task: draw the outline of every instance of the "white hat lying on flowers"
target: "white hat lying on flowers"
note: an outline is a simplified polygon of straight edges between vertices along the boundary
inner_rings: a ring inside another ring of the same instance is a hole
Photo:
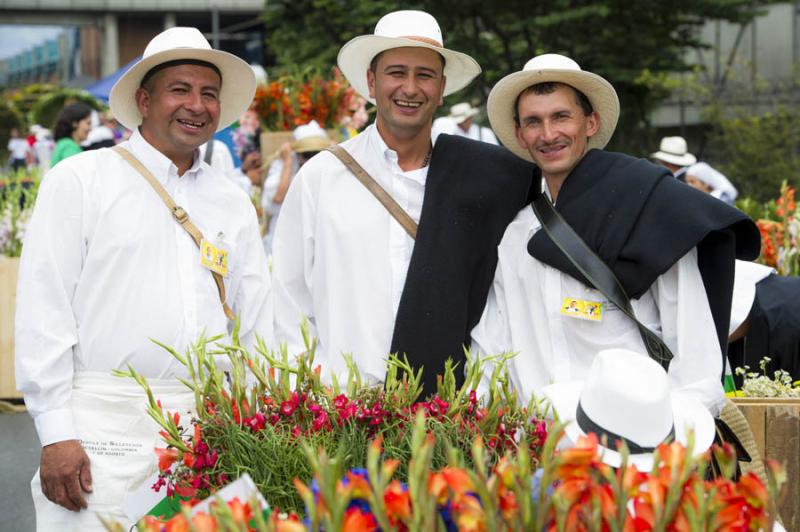
[[[623,441],[629,446],[628,465],[635,465],[641,471],[651,471],[653,463],[653,452],[660,444],[676,441],[686,446],[689,431],[694,430],[693,456],[700,455],[710,447],[714,439],[715,425],[711,414],[698,399],[687,393],[671,389],[667,374],[661,366],[646,355],[623,349],[607,349],[597,354],[586,380],[552,384],[543,389],[544,395],[549,398],[560,419],[565,425],[566,436],[574,443],[581,436],[593,431],[598,436],[603,461],[613,467],[621,466],[621,454],[617,450],[617,443]]]

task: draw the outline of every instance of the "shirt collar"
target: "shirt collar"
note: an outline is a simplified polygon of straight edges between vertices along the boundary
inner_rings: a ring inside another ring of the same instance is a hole
[[[177,176],[177,166],[166,156],[148,142],[141,134],[137,127],[131,135],[128,142],[131,153],[147,168],[148,168],[161,183],[165,184],[171,172]],[[182,177],[198,178],[202,170],[201,160],[199,156],[199,150],[195,150],[192,165]]]
[[[400,172],[405,177],[424,186],[426,182],[428,166],[418,169],[406,172],[399,168],[397,151],[390,149],[381,136],[376,125],[372,124],[369,131],[370,139],[374,142],[375,150],[390,167]]]

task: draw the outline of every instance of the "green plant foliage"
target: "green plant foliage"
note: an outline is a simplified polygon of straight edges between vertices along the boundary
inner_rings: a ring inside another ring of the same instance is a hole
[[[87,92],[83,90],[70,88],[59,88],[47,94],[43,95],[35,102],[30,111],[30,117],[31,123],[37,123],[49,128],[53,127],[61,109],[66,105],[77,102],[82,102],[97,110],[103,109],[103,105],[96,99]]]
[[[268,2],[264,15],[269,35],[268,44],[276,55],[279,66],[310,63],[323,67],[334,65],[339,48],[352,37],[372,32],[379,17],[396,9],[423,9],[436,17],[443,31],[446,46],[472,55],[483,68],[483,74],[471,86],[448,99],[447,104],[468,100],[478,103],[485,101],[492,86],[505,75],[518,70],[533,56],[547,52],[565,54],[573,58],[585,69],[598,73],[611,81],[620,96],[622,115],[610,148],[645,155],[650,147],[648,115],[668,94],[640,82],[641,74],[647,70],[653,75],[691,70],[686,61],[686,50],[705,46],[697,39],[695,30],[707,20],[715,18],[741,24],[752,19],[765,2],[745,0],[717,0],[648,2],[634,5],[624,0],[593,1],[557,0],[546,2],[512,0],[496,3],[474,0],[425,0],[408,2],[351,0],[277,0]]]
[[[714,110],[710,113],[713,130],[710,136],[710,147],[715,159],[721,161],[718,168],[733,180],[740,194],[758,202],[765,202],[773,197],[784,180],[797,189],[800,173],[800,109],[778,106],[771,111],[759,116],[753,115],[745,108],[739,108],[724,114]]]

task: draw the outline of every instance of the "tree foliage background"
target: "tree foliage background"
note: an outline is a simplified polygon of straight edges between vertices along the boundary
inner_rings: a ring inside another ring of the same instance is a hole
[[[465,90],[449,98],[446,105],[469,99],[476,103],[483,103],[493,85],[504,76],[520,69],[530,58],[542,53],[560,53],[572,57],[585,69],[603,76],[613,84],[621,100],[622,117],[610,148],[643,155],[651,150],[653,141],[648,121],[649,112],[669,94],[641,80],[644,73],[649,77],[690,70],[685,58],[687,49],[704,46],[697,38],[697,30],[707,19],[720,19],[735,23],[747,23],[766,2],[762,0],[648,0],[633,2],[626,0],[587,1],[583,0],[552,0],[548,2],[532,2],[528,0],[506,0],[498,3],[481,0],[424,0],[405,2],[385,0],[268,0],[265,12],[269,47],[275,55],[279,66],[314,65],[325,68],[335,65],[339,48],[352,37],[371,33],[381,15],[397,9],[421,9],[435,15],[442,29],[446,46],[472,55],[483,68],[483,74]]]

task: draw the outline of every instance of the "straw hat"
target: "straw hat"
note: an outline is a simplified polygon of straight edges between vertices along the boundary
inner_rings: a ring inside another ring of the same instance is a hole
[[[466,120],[476,115],[480,112],[478,108],[473,108],[468,102],[454,104],[450,109],[450,113],[447,117],[453,120],[456,124],[460,124]]]
[[[616,441],[625,440],[630,450],[628,463],[636,465],[640,471],[649,471],[652,467],[654,450],[659,444],[673,440],[686,445],[688,430],[694,430],[693,456],[701,455],[712,445],[716,426],[711,414],[697,398],[686,393],[671,390],[667,374],[659,364],[645,355],[624,349],[609,349],[597,353],[586,380],[552,384],[543,389],[543,394],[549,398],[565,427],[566,436],[574,443],[582,435],[593,432],[601,439],[602,460],[613,467],[620,467],[621,455],[616,449]],[[607,437],[608,447],[602,447],[602,435]]]
[[[407,47],[425,48],[438,52],[445,60],[444,75],[446,79],[444,97],[465,87],[481,72],[481,68],[473,58],[465,54],[445,48],[442,33],[435,18],[429,14],[421,11],[404,10],[390,13],[382,17],[378,22],[372,35],[364,35],[353,38],[341,48],[337,60],[339,68],[356,91],[367,100],[374,104],[375,100],[369,97],[369,91],[367,81],[367,71],[373,58],[384,51],[396,48]]]
[[[221,73],[222,83],[219,96],[220,104],[220,116],[217,131],[223,129],[235,121],[249,107],[255,92],[256,83],[253,71],[246,62],[229,53],[213,49],[199,30],[187,27],[172,27],[154,37],[147,46],[141,59],[122,76],[112,88],[109,99],[110,108],[117,121],[127,128],[133,130],[141,124],[142,118],[135,101],[135,94],[140,85],[145,74],[158,65],[175,60],[196,60],[208,62],[216,66]]]
[[[317,122],[313,120],[305,125],[299,126],[292,132],[293,140],[291,144],[292,150],[298,153],[317,152],[321,151],[331,146],[332,142],[327,133]]]
[[[691,165],[697,163],[696,158],[693,154],[689,153],[686,140],[680,136],[674,136],[672,137],[663,137],[660,143],[659,151],[651,154],[651,158],[667,162],[681,167]]]
[[[582,92],[588,99],[600,118],[600,127],[596,134],[588,139],[588,148],[604,148],[613,134],[619,117],[620,109],[618,97],[612,85],[605,79],[591,72],[582,71],[575,61],[565,56],[556,54],[545,54],[535,57],[527,62],[521,71],[507,75],[496,84],[490,93],[487,104],[488,116],[493,130],[500,141],[513,153],[523,159],[534,162],[527,150],[519,146],[516,139],[515,103],[519,94],[532,85],[547,82],[556,82],[568,85]]]

